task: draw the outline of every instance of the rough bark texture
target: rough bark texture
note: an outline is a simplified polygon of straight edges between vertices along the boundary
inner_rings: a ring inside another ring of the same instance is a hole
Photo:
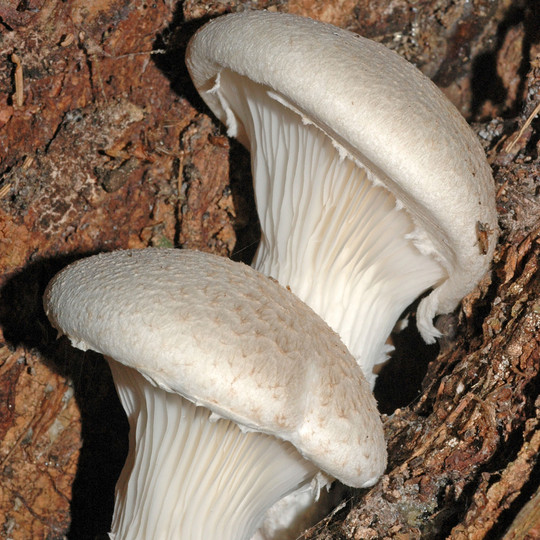
[[[183,52],[190,35],[211,16],[244,8],[289,11],[325,20],[384,42],[411,60],[436,81],[475,126],[495,171],[502,235],[492,273],[454,315],[438,321],[448,334],[437,349],[421,346],[412,332],[395,338],[399,356],[381,377],[378,394],[385,418],[390,458],[387,474],[371,491],[351,493],[334,514],[306,533],[303,538],[540,538],[539,497],[540,402],[538,396],[540,304],[540,162],[539,155],[540,51],[536,2],[523,0],[376,0],[205,1],[83,0],[10,0],[0,3],[0,409],[0,537],[17,539],[44,538],[92,539],[109,529],[115,480],[123,462],[127,444],[126,425],[107,370],[98,355],[74,351],[64,339],[56,341],[41,308],[41,296],[48,280],[68,262],[90,253],[128,247],[161,246],[193,247],[249,261],[258,237],[250,186],[248,155],[225,137],[191,86],[183,64]],[[406,377],[412,387],[397,393]]]

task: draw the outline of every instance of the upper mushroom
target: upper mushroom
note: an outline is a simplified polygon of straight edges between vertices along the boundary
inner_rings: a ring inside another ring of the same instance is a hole
[[[73,264],[56,276],[47,288],[43,305],[51,322],[76,348],[97,350],[108,358],[118,392],[130,424],[130,451],[117,487],[111,538],[135,540],[140,539],[249,539],[271,505],[303,484],[317,489],[320,471],[351,486],[371,486],[383,472],[386,461],[384,437],[374,398],[360,369],[337,335],[308,307],[280,285],[247,266],[208,254],[181,250],[149,249],[97,255]]]
[[[385,359],[387,337],[404,309],[423,292],[433,289],[418,305],[417,324],[427,343],[439,335],[432,322],[435,315],[453,310],[464,295],[472,290],[489,267],[498,235],[492,175],[480,144],[463,118],[432,82],[402,57],[377,43],[330,25],[293,15],[264,12],[245,12],[216,18],[198,31],[189,44],[186,61],[196,88],[217,117],[226,124],[229,133],[251,150],[256,201],[263,235],[253,266],[291,289],[338,332],[373,384],[373,367]]]

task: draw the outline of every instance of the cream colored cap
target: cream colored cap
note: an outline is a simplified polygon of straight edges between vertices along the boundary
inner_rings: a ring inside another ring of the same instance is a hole
[[[414,241],[422,253],[432,255],[448,274],[419,305],[418,324],[425,339],[430,342],[437,333],[431,322],[435,315],[453,310],[461,299],[474,288],[489,266],[495,247],[498,231],[492,175],[479,141],[461,115],[434,84],[410,63],[382,45],[331,25],[290,14],[251,11],[219,17],[201,28],[192,39],[187,50],[186,62],[196,88],[217,117],[226,124],[230,134],[246,144],[246,134],[237,113],[227,100],[224,74],[232,72],[263,86],[272,98],[298,113],[298,121],[315,125],[328,135],[340,151],[368,170],[371,180],[385,186],[408,211],[416,226]]]
[[[360,369],[337,335],[312,310],[279,284],[245,265],[202,252],[150,248],[145,250],[116,252],[94,256],[72,264],[57,275],[48,286],[44,300],[45,310],[53,326],[68,336],[74,346],[83,350],[92,349],[137,370],[158,387],[180,394],[194,403],[208,408],[220,417],[232,420],[245,429],[267,433],[292,443],[301,454],[329,474],[349,485],[357,487],[372,485],[385,469],[386,453],[382,426],[373,396]]]

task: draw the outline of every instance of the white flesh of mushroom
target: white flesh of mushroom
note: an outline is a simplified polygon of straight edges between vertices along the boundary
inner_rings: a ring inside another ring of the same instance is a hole
[[[117,483],[115,509],[110,536],[112,540],[168,540],[179,539],[202,540],[238,540],[252,535],[270,506],[300,486],[316,486],[315,478],[320,476],[316,467],[301,457],[291,444],[260,433],[242,431],[234,422],[216,417],[206,408],[197,406],[181,396],[156,387],[135,370],[111,360],[110,364],[118,394],[130,422],[130,456]]]
[[[358,362],[372,386],[375,381],[374,366],[384,361],[390,348],[385,342],[400,315],[413,300],[445,277],[445,272],[432,256],[422,254],[415,244],[415,228],[412,220],[388,190],[370,179],[370,173],[360,164],[355,162],[320,129],[298,114],[285,100],[266,88],[228,70],[222,70],[217,87],[224,108],[231,108],[229,132],[248,144],[251,152],[255,191],[262,232],[261,242],[253,264],[256,269],[287,286],[327,322],[340,336]]]

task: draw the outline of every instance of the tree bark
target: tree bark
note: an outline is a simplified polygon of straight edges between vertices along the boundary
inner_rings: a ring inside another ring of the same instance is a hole
[[[107,532],[111,517],[115,483],[127,450],[127,425],[114,391],[108,368],[98,355],[73,350],[64,339],[56,340],[41,307],[41,298],[48,280],[64,265],[87,254],[116,249],[152,246],[191,247],[248,261],[256,246],[258,230],[251,190],[248,153],[228,138],[192,88],[182,59],[189,36],[210,17],[244,8],[288,11],[330,22],[386,43],[431,76],[474,126],[486,149],[494,172],[502,234],[491,273],[454,313],[437,321],[447,334],[434,349],[421,345],[412,328],[396,337],[396,358],[381,376],[377,394],[384,416],[390,463],[383,479],[369,491],[349,491],[334,513],[302,536],[311,539],[366,538],[540,538],[538,478],[540,403],[538,395],[540,304],[540,176],[538,107],[540,102],[540,29],[534,2],[502,0],[383,0],[171,1],[8,0],[0,5],[0,443],[0,536],[13,539],[44,538],[93,539]]]

